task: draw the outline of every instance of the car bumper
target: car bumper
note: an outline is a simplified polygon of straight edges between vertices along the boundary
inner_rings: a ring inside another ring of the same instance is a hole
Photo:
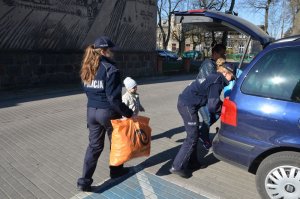
[[[213,141],[213,152],[216,157],[221,160],[229,163],[239,167],[243,169],[248,170],[251,161],[249,155],[252,150],[253,152],[254,146],[240,141],[237,141],[236,139],[224,136],[222,134],[218,133],[215,137]]]

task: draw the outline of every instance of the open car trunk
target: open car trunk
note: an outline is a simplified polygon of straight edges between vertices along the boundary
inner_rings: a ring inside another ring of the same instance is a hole
[[[213,11],[202,9],[198,10],[193,10],[181,12],[174,12],[175,18],[175,23],[181,23],[187,31],[192,31],[193,29],[200,28],[206,30],[209,32],[215,31],[214,32],[220,31],[221,32],[227,31],[230,32],[237,32],[248,36],[248,41],[241,60],[240,59],[239,68],[241,66],[246,53],[247,53],[249,44],[251,40],[256,40],[261,44],[263,48],[273,41],[275,40],[260,28],[252,23],[237,16],[217,11]]]

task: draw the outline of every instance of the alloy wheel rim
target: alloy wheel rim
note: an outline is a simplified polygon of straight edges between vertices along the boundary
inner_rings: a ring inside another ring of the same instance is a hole
[[[270,198],[285,199],[300,199],[300,169],[299,167],[291,166],[279,166],[270,171],[266,177],[265,182],[265,188],[267,193]]]

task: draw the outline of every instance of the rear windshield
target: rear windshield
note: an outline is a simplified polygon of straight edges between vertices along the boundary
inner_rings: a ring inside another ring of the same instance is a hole
[[[269,52],[264,56],[252,67],[242,85],[241,89],[243,93],[265,97],[289,101],[300,103],[300,47],[286,47],[284,48],[276,49]]]

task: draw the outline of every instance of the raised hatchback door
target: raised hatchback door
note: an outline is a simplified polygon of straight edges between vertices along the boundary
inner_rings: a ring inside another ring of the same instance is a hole
[[[175,19],[176,23],[180,23],[184,24],[186,29],[192,29],[196,27],[201,27],[209,31],[236,31],[252,37],[252,39],[259,41],[263,46],[265,46],[274,40],[274,39],[257,26],[246,20],[240,17],[229,14],[226,14],[222,12],[207,10],[202,9],[198,10],[194,10],[183,12],[175,12]]]

